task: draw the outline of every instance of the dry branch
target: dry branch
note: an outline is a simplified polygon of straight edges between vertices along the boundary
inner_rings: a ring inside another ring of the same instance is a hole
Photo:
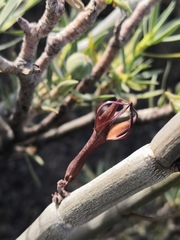
[[[63,124],[60,126],[56,128],[52,128],[52,129],[44,133],[35,136],[28,139],[23,142],[19,143],[23,145],[33,144],[38,145],[42,145],[47,142],[61,137],[73,131],[75,131],[84,127],[94,122],[95,112],[91,112],[77,119],[76,119]],[[169,117],[173,114],[173,110],[171,106],[172,105],[166,105],[164,106],[158,109],[158,107],[139,110],[137,111],[138,115],[137,123],[138,122],[147,122],[157,120],[165,117]],[[125,118],[120,117],[117,121],[118,122],[124,121],[128,116],[127,117],[125,113]]]

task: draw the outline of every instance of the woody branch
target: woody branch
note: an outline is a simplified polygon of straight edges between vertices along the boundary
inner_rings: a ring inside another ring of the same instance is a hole
[[[146,15],[155,4],[162,0],[152,0],[144,1],[139,2],[139,3],[130,17],[121,24],[117,24],[115,27],[113,36],[110,40],[106,49],[104,53],[97,63],[94,67],[90,76],[82,80],[78,86],[75,90],[81,93],[85,93],[89,91],[91,87],[95,84],[108,69],[119,50],[126,44],[133,32]],[[44,119],[38,124],[31,128],[25,130],[26,136],[31,136],[41,132],[43,132],[50,128],[54,123],[58,121],[67,113],[67,109],[71,107],[75,102],[74,98],[70,94],[65,100],[58,108],[58,114],[51,113]],[[63,36],[67,31],[65,28]],[[44,58],[47,58],[45,52],[44,54]],[[97,0],[97,7],[99,3]],[[71,25],[66,28],[69,29]]]
[[[17,136],[22,130],[22,126],[24,122],[27,117],[29,109],[31,105],[35,87],[36,87],[40,79],[41,74],[41,70],[38,65],[34,64],[33,61],[40,39],[46,36],[52,30],[59,20],[62,15],[64,11],[64,1],[54,0],[48,0],[46,3],[46,9],[43,15],[37,24],[35,23],[30,23],[23,18],[19,18],[18,22],[22,30],[24,31],[25,35],[21,49],[20,53],[15,62],[15,64],[19,70],[18,75],[20,82],[20,87],[15,108],[10,120],[10,124],[14,131]]]

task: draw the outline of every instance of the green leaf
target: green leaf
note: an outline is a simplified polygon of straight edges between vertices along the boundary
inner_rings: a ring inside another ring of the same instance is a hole
[[[164,39],[169,36],[177,30],[180,26],[180,19],[176,20],[174,20],[169,22],[162,27],[158,33],[157,31],[157,33],[152,41],[152,44],[156,44],[163,41],[163,39]]]
[[[126,1],[122,0],[113,0],[113,4],[114,2],[118,7],[126,12],[130,13],[131,15],[132,13],[132,11],[130,7],[127,3]]]
[[[20,17],[29,9],[31,8],[39,2],[41,0],[29,0],[24,2],[23,0],[8,0],[7,4],[5,5],[0,14],[1,15],[0,22],[0,31],[3,32],[4,32],[14,24],[17,20]]]
[[[1,31],[3,29],[1,29],[3,25],[7,20],[10,16],[11,15],[13,15],[14,11],[15,11],[22,1],[23,0],[9,0],[6,4],[1,11],[0,26]]]
[[[78,83],[78,81],[76,80],[67,80],[60,82],[57,87],[58,87],[58,93],[63,96],[67,95]]]
[[[143,56],[154,58],[180,58],[180,53],[171,53],[167,54],[169,53],[163,54],[162,54],[146,53],[148,52],[144,53],[143,52]]]
[[[160,4],[156,4],[156,5],[151,11],[149,15],[150,15],[149,24],[149,32],[151,32],[155,26],[156,25],[159,14]]]
[[[146,84],[140,84],[133,80],[131,81],[130,79],[127,83],[128,86],[132,89],[136,91],[141,91],[146,89],[147,88]]]
[[[11,41],[0,45],[0,51],[1,51],[10,47],[14,46],[15,45],[22,40],[22,37],[18,37],[20,38],[17,38]]]
[[[135,97],[138,99],[145,99],[157,96],[161,95],[164,91],[162,90],[156,90],[154,91],[149,91],[141,94],[137,94]]]
[[[76,91],[74,91],[71,93],[80,99],[86,101],[100,101],[109,99],[115,96],[114,94],[109,94],[105,95],[97,96],[93,94],[85,93],[87,94],[82,94]]]
[[[0,10],[5,4],[5,0],[0,0]]]
[[[60,23],[61,21],[61,27],[65,27],[64,28],[69,24],[69,19],[66,11],[65,11],[61,18]],[[59,28],[58,29],[59,31]]]
[[[151,82],[151,84],[149,88],[149,92],[153,92],[155,89],[155,85],[153,84],[158,82],[157,81],[158,75],[153,75],[150,82]],[[149,98],[148,102],[149,102],[148,106],[149,104],[149,108],[155,107],[154,106],[154,97],[150,97],[152,98]]]
[[[89,56],[92,60],[94,64],[97,62],[97,53],[95,48],[95,44],[94,40],[90,34],[88,36],[89,44],[88,49],[89,55],[88,53]]]
[[[39,155],[33,154],[31,156],[39,165],[43,166],[44,165],[44,161],[43,160]]]
[[[128,73],[127,72],[126,59],[124,49],[123,47],[121,50],[121,56],[124,70],[124,73]]]
[[[88,182],[94,179],[96,176],[89,166],[88,166],[86,163],[83,167],[82,171],[84,171],[86,176],[88,177]]]
[[[175,35],[169,36],[162,40],[162,42],[168,42],[179,41],[180,39],[180,34]]]
[[[63,78],[63,75],[59,66],[57,62],[57,59],[54,59],[50,65],[51,66],[51,70],[61,79]]]
[[[134,82],[141,85],[141,84],[144,85],[159,85],[159,83],[157,81],[153,82],[151,80],[147,81],[149,80],[134,80]]]
[[[112,4],[112,1],[114,0],[104,0],[106,4]]]
[[[38,177],[38,176],[34,170],[34,169],[29,158],[27,154],[25,155],[25,159],[27,163],[30,173],[33,179],[39,188],[40,186],[41,188],[41,183]]]
[[[52,76],[53,72],[51,66],[52,65],[49,65],[47,71],[47,76],[48,86],[50,90],[51,88],[52,80]]]
[[[161,27],[167,19],[168,17],[174,9],[176,2],[177,1],[172,1],[169,5],[160,16],[157,21],[157,23],[153,29],[153,32],[156,33]]]
[[[58,110],[55,109],[49,106],[43,105],[42,104],[41,109],[44,111],[57,113],[55,114],[58,114]]]
[[[180,111],[180,95],[176,95],[169,92],[165,92],[166,97],[168,98],[173,108],[176,113]]]
[[[149,79],[154,75],[158,75],[162,73],[164,71],[160,69],[157,70],[154,70],[144,71],[138,75],[140,77],[141,75],[141,78],[145,79]]]
[[[73,54],[73,53],[77,52],[77,40],[70,44],[71,48],[70,47],[69,55]]]
[[[121,82],[121,87],[124,92],[129,93],[130,92],[130,88],[129,87],[125,82]]]

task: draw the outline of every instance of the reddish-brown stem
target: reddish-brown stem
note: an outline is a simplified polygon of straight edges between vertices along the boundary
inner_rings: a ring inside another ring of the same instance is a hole
[[[105,132],[99,134],[94,130],[89,140],[83,148],[76,157],[72,160],[67,169],[65,174],[65,178],[64,178],[67,182],[71,182],[78,174],[82,168],[86,160],[96,148],[106,141],[106,137],[107,133]]]

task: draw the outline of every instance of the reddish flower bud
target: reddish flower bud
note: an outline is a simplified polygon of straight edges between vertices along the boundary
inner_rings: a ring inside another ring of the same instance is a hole
[[[135,109],[133,108],[132,103],[130,103],[122,99],[120,99],[116,101],[108,101],[102,104],[97,111],[96,119],[95,124],[94,130],[98,133],[101,132],[102,134],[106,134],[105,138],[107,139],[105,140],[117,140],[122,139],[128,136],[131,132],[133,123],[136,121],[137,117],[137,113]],[[129,110],[129,120],[116,124],[115,123],[116,120],[128,110]],[[107,105],[109,105],[110,103],[110,106],[101,114],[102,109]],[[123,108],[118,111],[119,106]]]
[[[116,101],[108,101],[104,103],[98,108],[96,117],[95,122],[94,130],[92,135],[89,140],[83,148],[79,153],[72,161],[69,165],[66,171],[65,177],[64,179],[67,183],[65,186],[71,181],[75,178],[82,168],[86,160],[93,151],[100,145],[108,140],[116,140],[123,139],[128,136],[131,132],[133,123],[137,120],[137,114],[131,103],[128,102],[122,99],[120,99]],[[116,123],[116,120],[123,114],[128,111],[129,115],[129,119],[125,121],[120,123]],[[107,106],[109,107],[103,111],[103,110]],[[118,111],[119,106],[122,108]]]

